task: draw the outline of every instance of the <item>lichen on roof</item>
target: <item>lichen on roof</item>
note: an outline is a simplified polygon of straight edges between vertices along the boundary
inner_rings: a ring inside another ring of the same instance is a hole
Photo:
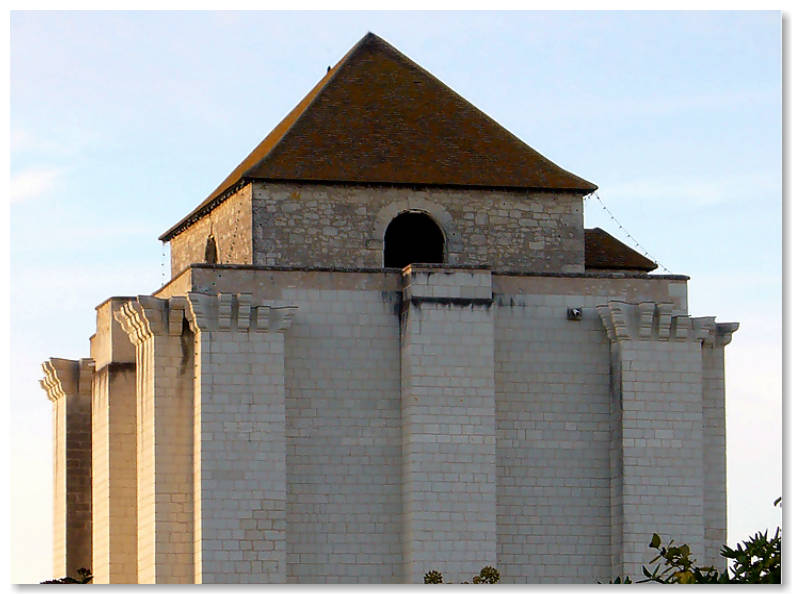
[[[585,270],[596,269],[625,270],[637,270],[649,272],[657,268],[657,264],[631,248],[603,230],[599,227],[591,229],[585,229]]]

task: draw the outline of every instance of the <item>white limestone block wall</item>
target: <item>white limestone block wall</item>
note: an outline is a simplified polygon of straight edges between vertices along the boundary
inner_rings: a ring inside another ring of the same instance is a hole
[[[505,583],[592,583],[610,578],[610,411],[609,347],[598,316],[588,298],[580,295],[509,294],[496,296],[495,323],[495,363],[496,367],[498,567]],[[580,321],[567,320],[567,307],[584,307]]]
[[[639,566],[648,562],[655,554],[647,547],[653,532],[689,545],[693,551],[703,551],[703,495],[701,364],[700,346],[693,342],[651,343],[634,341],[627,346],[622,346],[623,512],[624,574],[641,575]]]
[[[91,341],[91,355],[95,362],[92,386],[92,472],[93,560],[91,566],[95,584],[137,583],[137,547],[136,396],[135,350],[127,335],[113,316],[129,298],[110,298],[97,307],[97,330]]]
[[[211,296],[189,292],[190,320],[195,336],[195,496],[196,500],[195,581],[199,583],[282,583],[286,577],[286,472],[284,354],[284,333],[290,326],[295,307],[251,306],[250,294]]]
[[[42,363],[44,378],[40,383],[52,405],[53,463],[53,563],[52,571],[54,576],[66,576],[66,538],[67,520],[66,487],[66,399],[56,366],[52,364],[60,360],[56,359]]]
[[[134,365],[115,364],[111,363],[108,370],[109,384],[108,439],[110,446],[108,458],[109,478],[109,579],[110,583],[137,583],[137,500],[136,489],[137,485],[136,458],[136,377]]]
[[[488,270],[434,270],[412,266],[405,269],[401,340],[402,479],[404,582],[421,583],[425,572],[439,570],[447,581],[458,582],[468,580],[486,565],[496,565],[496,486],[494,348],[491,278]]]
[[[704,463],[704,447],[718,440],[718,412],[707,413],[713,420],[705,424],[705,400],[722,400],[723,396],[705,387],[702,359],[702,340],[712,333],[713,318],[691,318],[685,315],[671,315],[671,305],[648,302],[632,304],[613,301],[598,308],[610,339],[618,373],[613,384],[620,403],[621,474],[613,478],[621,484],[621,518],[614,538],[621,541],[621,564],[613,568],[614,574],[640,576],[642,565],[648,565],[654,553],[647,547],[653,533],[688,544],[693,552],[703,558],[709,552],[705,545],[705,488],[712,488],[717,499],[726,489],[716,471],[708,481]],[[710,530],[721,531],[720,518],[711,518]]]
[[[401,435],[399,381],[399,341],[398,294],[380,290],[376,284],[370,289],[350,289],[290,282],[282,289],[281,299],[300,308],[286,337],[286,499],[287,581],[291,583],[392,583],[402,581],[401,548]]]
[[[90,568],[92,557],[91,476],[91,387],[94,364],[92,359],[71,360],[52,358],[42,364],[45,378],[39,382],[53,404],[54,472],[53,545],[53,573],[55,577],[78,577],[77,569]]]
[[[138,583],[190,583],[194,580],[193,549],[193,445],[192,340],[183,341],[184,310],[187,302],[183,297],[164,300],[148,296],[140,296],[125,305],[114,315],[136,346],[137,392],[137,533]]]
[[[701,342],[725,345],[728,326],[680,315],[672,325],[672,305],[612,305],[595,314],[603,296],[576,290],[580,279],[552,279],[501,277],[498,285],[522,289],[493,297],[489,271],[411,267],[405,273],[403,299],[386,275],[265,272],[244,277],[251,294],[138,297],[118,315],[137,345],[139,580],[153,582],[420,582],[425,571],[438,568],[450,582],[468,580],[485,564],[497,565],[505,582],[592,582],[628,572],[637,577],[654,530],[699,548],[714,547],[725,516],[724,480],[717,454],[707,463],[701,447],[722,447],[722,345],[702,355]],[[583,307],[581,321],[567,320],[566,307]],[[715,511],[703,510],[710,484]],[[699,454],[681,456],[680,440]],[[227,283],[243,271],[222,271]],[[287,332],[290,308],[299,307]],[[96,451],[97,464],[104,465],[106,454]]]
[[[110,508],[109,421],[109,405],[108,374],[99,372],[93,380],[92,409],[92,549],[92,572],[95,584],[110,584],[110,523],[109,512]]]
[[[702,563],[725,569],[725,561],[719,554],[723,544],[727,541],[726,455],[724,352],[724,348],[731,340],[732,334],[740,326],[736,323],[714,324],[714,318],[705,319],[708,332],[703,340],[702,349],[703,377],[702,375],[704,434],[703,438],[705,547]]]

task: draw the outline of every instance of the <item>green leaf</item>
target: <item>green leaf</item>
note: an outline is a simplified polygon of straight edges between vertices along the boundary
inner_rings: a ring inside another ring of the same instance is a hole
[[[661,540],[660,536],[656,533],[654,533],[651,540],[650,544],[650,548],[655,548],[655,549],[659,548],[660,544],[661,544]]]

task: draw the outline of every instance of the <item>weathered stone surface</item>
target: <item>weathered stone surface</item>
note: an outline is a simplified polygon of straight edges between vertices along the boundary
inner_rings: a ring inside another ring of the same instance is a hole
[[[53,405],[53,456],[54,496],[53,519],[54,526],[53,543],[53,575],[59,577],[79,577],[77,571],[81,568],[90,568],[92,561],[92,501],[91,387],[94,365],[91,359],[70,360],[57,358],[52,358],[42,364],[44,378],[40,383]]]
[[[174,276],[191,263],[203,263],[206,243],[211,233],[217,242],[218,263],[313,267],[382,267],[385,230],[389,224],[400,212],[417,211],[428,213],[440,227],[446,239],[445,263],[487,266],[493,269],[541,272],[584,272],[584,238],[582,226],[582,200],[579,194],[559,192],[537,192],[432,188],[426,189],[388,187],[255,182],[247,185],[171,241],[171,266]]]
[[[583,272],[582,200],[579,194],[518,192],[487,190],[424,189],[362,186],[256,183],[253,187],[253,264],[269,265],[380,267],[383,263],[383,242],[387,225],[401,212],[413,210],[428,213],[440,227],[446,237],[446,261],[450,266],[461,264],[530,271]],[[541,251],[530,246],[541,241]],[[489,213],[486,220],[479,215],[483,212]]]
[[[174,278],[190,264],[205,262],[206,245],[210,236],[214,238],[217,255],[217,264],[253,264],[252,248],[252,185],[246,185],[228,198],[208,214],[196,222],[185,232],[178,235],[171,240],[171,273]]]

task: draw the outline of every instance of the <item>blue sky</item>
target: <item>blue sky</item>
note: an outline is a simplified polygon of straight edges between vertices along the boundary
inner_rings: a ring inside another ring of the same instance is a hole
[[[689,275],[690,312],[742,323],[727,351],[727,408],[729,528],[731,542],[781,521],[771,502],[781,491],[781,13],[692,12],[332,13],[74,13],[18,12],[11,14],[10,126],[11,356],[12,580],[34,582],[51,576],[51,407],[39,385],[40,363],[50,356],[85,358],[95,325],[94,307],[109,296],[150,293],[162,284],[163,249],[156,238],[206,197],[333,64],[369,30],[381,36],[545,156],[599,186],[599,196],[631,235],[671,272]],[[629,243],[627,236],[593,200],[586,202],[586,227],[599,226]]]

